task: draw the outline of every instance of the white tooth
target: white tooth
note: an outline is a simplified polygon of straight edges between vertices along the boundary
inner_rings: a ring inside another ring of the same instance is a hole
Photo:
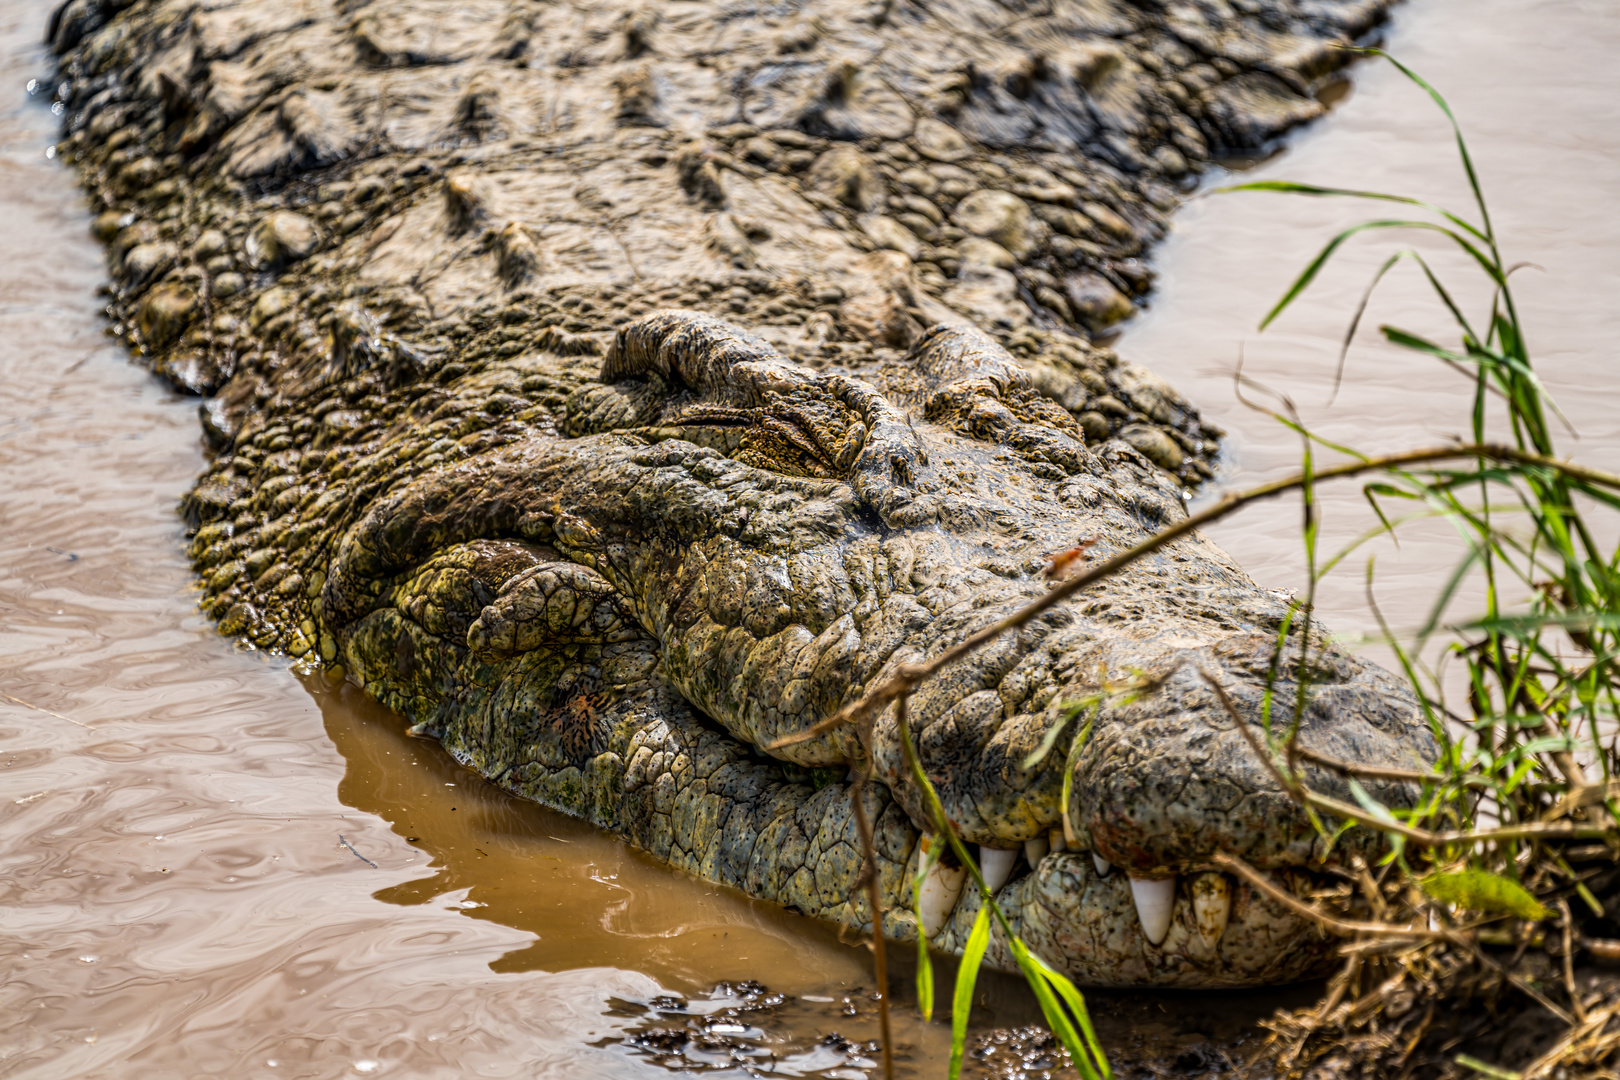
[[[1017,850],[1008,850],[980,846],[980,867],[987,887],[994,894],[1010,879],[1018,854]]]
[[[1099,877],[1108,877],[1113,868],[1111,864],[1099,854],[1093,850],[1093,856],[1094,866]]]
[[[1032,869],[1036,868],[1049,851],[1049,839],[1044,835],[1024,841],[1024,853],[1026,860]]]
[[[1196,922],[1201,935],[1211,948],[1218,944],[1228,923],[1230,912],[1230,885],[1225,875],[1215,872],[1205,872],[1194,877],[1190,883],[1190,889]]]
[[[1130,882],[1133,898],[1144,934],[1150,943],[1157,946],[1163,942],[1167,934],[1173,913],[1176,881],[1175,877],[1156,879],[1138,878],[1132,875]]]
[[[963,867],[947,868],[941,863],[935,863],[925,878],[921,889],[920,914],[926,935],[931,938],[937,935],[946,924],[956,903],[962,892],[967,870]]]
[[[1055,852],[1062,852],[1066,850],[1067,846],[1064,831],[1060,828],[1049,830],[1049,839],[1050,851]]]

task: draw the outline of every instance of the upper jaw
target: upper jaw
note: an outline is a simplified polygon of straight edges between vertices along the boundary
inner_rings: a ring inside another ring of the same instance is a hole
[[[1276,635],[1244,632],[1208,645],[1160,654],[1145,694],[1097,710],[1065,762],[1072,792],[1055,826],[1021,846],[1028,873],[1015,872],[997,897],[1027,944],[1086,984],[1126,986],[1233,986],[1283,983],[1320,974],[1332,951],[1318,928],[1230,869],[1233,855],[1269,878],[1273,891],[1305,897],[1331,880],[1337,864],[1379,842],[1375,833],[1357,829],[1330,844],[1262,761],[1236,724],[1247,723],[1263,744],[1264,690],[1272,688],[1279,736],[1292,719],[1298,649],[1285,649],[1276,679],[1269,675]],[[1436,750],[1413,701],[1388,673],[1326,645],[1312,650],[1311,682],[1299,729],[1299,744],[1334,758],[1402,768],[1422,767]],[[1413,785],[1363,780],[1372,797],[1390,806],[1408,805],[1418,795]],[[970,895],[955,911],[942,943],[962,943],[977,903]],[[1350,798],[1345,777],[1312,767],[1305,778],[1312,788]],[[1005,863],[1006,836],[981,837],[981,866]],[[1228,712],[1205,679],[1220,681],[1234,707]],[[1082,698],[1080,687],[1070,686],[1061,697]],[[1046,783],[1031,793],[1045,799]]]
[[[1186,872],[1207,865],[1219,851],[1264,868],[1320,866],[1378,842],[1376,835],[1360,829],[1330,844],[1255,751],[1269,738],[1281,750],[1293,721],[1298,693],[1298,648],[1285,649],[1275,677],[1270,674],[1275,635],[1239,634],[1174,659],[1157,693],[1115,710],[1108,723],[1095,725],[1089,744],[1076,756],[1071,777],[1070,820],[1085,830],[1094,849],[1112,863],[1138,873]],[[1333,646],[1312,650],[1311,672],[1297,734],[1298,745],[1339,760],[1392,768],[1425,769],[1438,752],[1413,698],[1392,675]],[[1393,807],[1409,806],[1418,794],[1414,784],[1368,780],[1363,785],[1374,799]],[[1304,777],[1313,789],[1348,800],[1352,797],[1345,775],[1311,766]],[[1219,681],[1233,707],[1229,712],[1209,683]],[[1272,715],[1267,718],[1268,681]],[[1246,725],[1253,740],[1237,728]]]
[[[1138,912],[1135,931],[1157,956],[1171,925],[1203,926],[1205,938],[1220,939],[1238,881],[1221,873],[1221,859],[1229,854],[1280,878],[1285,888],[1309,885],[1355,852],[1370,853],[1379,837],[1358,829],[1331,843],[1262,761],[1237,725],[1241,721],[1264,743],[1266,689],[1271,688],[1278,742],[1292,720],[1299,668],[1296,634],[1271,672],[1277,634],[1255,627],[1196,645],[1168,646],[1178,631],[1109,639],[1109,647],[1071,652],[1061,646],[1078,635],[1101,641],[1094,628],[1070,626],[1045,635],[1072,674],[1043,715],[1009,718],[985,738],[957,741],[984,682],[1051,679],[1057,666],[1025,671],[1014,654],[1039,657],[1044,643],[1040,627],[1021,646],[1011,635],[919,691],[912,714],[914,739],[953,826],[988,853],[1019,849],[1042,882],[1040,903],[1046,910],[1081,902],[1056,899],[1057,882],[1079,882],[1097,904],[1102,890]],[[1298,744],[1337,759],[1408,769],[1426,767],[1436,750],[1414,701],[1393,676],[1324,642],[1314,641]],[[926,831],[932,818],[905,770],[892,710],[874,728],[878,765],[913,819]],[[1099,668],[1118,673],[1120,695],[1084,709],[1040,763],[1024,768],[1028,753],[1072,703],[1097,699]],[[1364,780],[1365,790],[1389,807],[1409,806],[1418,793],[1412,785]],[[1305,775],[1312,788],[1349,800],[1347,778],[1312,766]],[[1043,854],[1068,850],[1062,873],[1043,869]],[[1206,679],[1219,683],[1234,707],[1228,712]],[[1070,796],[1062,803],[1065,772]]]

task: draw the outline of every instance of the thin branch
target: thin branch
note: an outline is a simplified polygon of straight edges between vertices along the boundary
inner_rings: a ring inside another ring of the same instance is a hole
[[[1522,1080],[1539,1080],[1565,1060],[1566,1053],[1584,1041],[1599,1035],[1620,1010],[1620,1005],[1611,1004],[1589,1014],[1581,1025],[1573,1029],[1560,1041],[1521,1073]]]
[[[1491,968],[1523,993],[1535,1000],[1550,1012],[1567,1024],[1574,1025],[1576,1020],[1565,1010],[1555,1004],[1537,989],[1480,949],[1476,942],[1460,935],[1452,935],[1450,940],[1468,949],[1480,963]]]
[[[1561,898],[1556,902],[1562,918],[1562,972],[1567,994],[1571,1004],[1571,1008],[1577,1019],[1584,1022],[1586,1018],[1586,1011],[1581,1002],[1575,978],[1573,961],[1574,955],[1573,927],[1571,910],[1567,899]]]
[[[1361,934],[1417,940],[1449,939],[1452,935],[1446,931],[1414,926],[1401,927],[1382,923],[1372,923],[1337,919],[1301,901],[1280,888],[1265,875],[1241,859],[1224,852],[1217,852],[1212,859],[1213,863],[1245,880],[1274,901],[1342,937],[1353,937]]]
[[[0,692],[0,697],[15,704],[56,718],[86,729],[94,730],[93,726],[33,704],[4,692]]]
[[[1613,798],[1620,798],[1620,781],[1611,780],[1606,783],[1593,783],[1574,787],[1553,807],[1543,815],[1542,820],[1551,821],[1567,815],[1578,809],[1599,804]]]
[[[1469,950],[1480,963],[1491,968],[1521,991],[1534,999],[1551,1013],[1570,1024],[1575,1023],[1574,1018],[1530,985],[1483,952],[1469,936],[1450,929],[1431,930],[1424,927],[1410,926],[1400,927],[1377,923],[1354,922],[1336,919],[1300,901],[1275,885],[1264,875],[1244,861],[1222,851],[1214,856],[1215,864],[1241,877],[1273,900],[1302,916],[1341,936],[1372,935],[1390,938],[1409,938],[1415,940],[1442,940]]]
[[[1568,825],[1545,822],[1531,822],[1491,829],[1436,832],[1375,815],[1357,806],[1317,792],[1298,781],[1287,777],[1241,717],[1226,691],[1208,672],[1200,671],[1201,677],[1214,691],[1253,751],[1283,790],[1306,806],[1322,810],[1376,829],[1402,836],[1415,846],[1434,847],[1456,844],[1531,839],[1593,839],[1613,836],[1618,831],[1615,827]]]
[[[865,721],[945,668],[965,658],[1008,631],[1021,627],[1061,602],[1175,540],[1248,505],[1312,484],[1371,472],[1459,458],[1487,458],[1551,468],[1587,482],[1620,490],[1620,476],[1498,444],[1474,443],[1425,448],[1362,459],[1273,481],[1244,491],[1228,493],[1212,505],[1069,578],[1017,612],[981,630],[926,663],[905,665],[865,695],[809,728],[774,741],[767,749],[777,749],[801,743],[848,723]]]
[[[1356,806],[1318,793],[1306,788],[1304,797],[1311,806],[1380,830],[1400,835],[1417,846],[1436,847],[1454,844],[1497,843],[1515,840],[1595,839],[1614,836],[1620,832],[1620,827],[1566,825],[1542,822],[1530,822],[1490,829],[1435,832],[1380,818]]]
[[[1318,765],[1343,774],[1401,782],[1419,783],[1432,782],[1442,779],[1432,772],[1366,765],[1346,761],[1299,746],[1296,751],[1299,757]]]
[[[886,1080],[893,1080],[893,1041],[890,1021],[889,986],[887,971],[880,875],[871,825],[864,808],[864,793],[867,780],[868,761],[853,768],[856,780],[849,791],[863,855],[862,877],[867,890],[872,922],[871,943],[874,962],[874,976],[877,984],[883,1075]]]
[[[1287,792],[1298,801],[1302,800],[1301,786],[1297,780],[1289,780],[1275,762],[1272,754],[1263,746],[1258,737],[1244,720],[1224,688],[1208,671],[1200,670],[1200,677],[1214,691],[1223,707],[1253,751],[1281,788]]]

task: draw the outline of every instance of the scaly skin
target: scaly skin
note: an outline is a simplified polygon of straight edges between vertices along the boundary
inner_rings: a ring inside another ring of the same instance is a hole
[[[1331,66],[1325,40],[1376,19],[1381,3],[1259,4],[1253,17],[1091,3],[1016,15],[998,4],[653,5],[489,3],[493,11],[439,11],[430,0],[335,8],[72,0],[52,22],[72,105],[62,152],[80,166],[111,247],[119,328],[174,382],[218,393],[201,411],[216,460],[187,501],[207,609],[231,635],[346,672],[497,784],[615,830],[678,868],[855,928],[870,926],[843,763],[864,748],[881,781],[869,790],[889,935],[917,933],[904,901],[925,812],[902,764],[891,709],[860,749],[848,728],[773,750],[908,663],[935,655],[1044,593],[1046,557],[1084,542],[1101,558],[1182,517],[1182,488],[1208,475],[1214,434],[1166,384],[1088,342],[1150,280],[1135,258],[1210,145],[1253,146],[1318,109],[1303,92]],[[1200,676],[1213,674],[1254,724],[1279,638],[1278,697],[1290,701],[1302,649],[1314,674],[1302,741],[1333,756],[1410,767],[1434,749],[1400,683],[1325,641],[1280,633],[1289,609],[1205,540],[1190,535],[945,671],[910,702],[924,766],[965,838],[1026,855],[999,898],[1035,951],[1088,984],[1189,986],[1276,983],[1318,972],[1328,948],[1308,924],[1209,866],[1215,851],[1235,852],[1301,890],[1364,839],[1329,848],[1270,778]],[[1141,878],[1179,877],[1168,936],[1146,941],[1124,872],[1099,875],[1093,856]],[[1145,686],[1134,699],[1111,699],[1030,769],[1022,763],[1077,701],[1129,678]],[[1200,932],[1194,896],[1230,895],[1225,932]],[[979,904],[965,892],[938,942],[959,948]],[[1401,805],[1413,792],[1375,783],[1374,796]],[[1311,774],[1318,788],[1349,797],[1339,777]]]

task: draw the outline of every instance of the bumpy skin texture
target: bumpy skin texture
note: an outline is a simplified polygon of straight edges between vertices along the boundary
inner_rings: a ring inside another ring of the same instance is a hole
[[[80,166],[109,246],[118,329],[176,384],[218,393],[200,410],[216,458],[186,502],[207,611],[252,644],[344,670],[497,784],[617,831],[678,868],[852,927],[869,926],[844,763],[857,747],[850,729],[772,751],[908,662],[930,657],[1045,592],[1047,557],[1085,541],[1102,558],[1182,516],[1182,489],[1208,475],[1215,434],[1167,385],[1087,340],[1150,284],[1137,256],[1211,146],[1253,147],[1319,109],[1308,93],[1333,63],[1328,42],[1365,31],[1381,2],[1264,0],[1244,8],[1061,3],[1027,11],[1007,3],[591,4],[414,0],[353,5],[70,0],[52,21],[69,107],[62,153]],[[1434,750],[1397,680],[1324,641],[1280,633],[1289,608],[1196,535],[1177,542],[940,675],[910,705],[923,759],[953,821],[973,843],[1008,850],[1067,827],[1072,847],[1019,867],[1000,899],[1034,949],[1088,984],[1248,986],[1317,972],[1328,945],[1279,905],[1208,870],[1212,852],[1234,851],[1299,890],[1359,840],[1329,850],[1269,778],[1199,675],[1218,676],[1251,724],[1280,638],[1279,697],[1289,700],[1302,649],[1314,674],[1301,739],[1329,755],[1378,763],[1420,765]],[[870,733],[886,933],[915,935],[904,897],[925,815],[901,762],[891,712]],[[1154,688],[1101,709],[1083,742],[1022,766],[1075,700],[1130,677]],[[1098,875],[1092,854],[1142,877],[1180,876],[1170,931],[1159,946],[1144,939],[1125,874]],[[1193,896],[1228,890],[1231,918],[1216,940],[1199,933]],[[979,902],[965,893],[939,940],[959,948]],[[1371,784],[1374,796],[1399,804],[1412,792]]]

